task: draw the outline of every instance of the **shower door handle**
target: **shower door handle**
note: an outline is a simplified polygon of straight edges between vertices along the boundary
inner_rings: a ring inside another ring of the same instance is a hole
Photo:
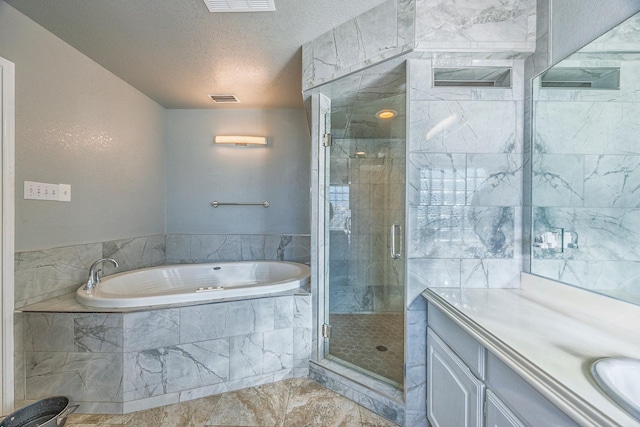
[[[396,222],[394,222],[391,227],[390,232],[390,241],[391,241],[390,245],[391,259],[401,259],[402,236],[401,232],[402,228],[400,224]],[[400,238],[398,239],[400,242],[400,246],[397,245],[396,236],[400,231]]]

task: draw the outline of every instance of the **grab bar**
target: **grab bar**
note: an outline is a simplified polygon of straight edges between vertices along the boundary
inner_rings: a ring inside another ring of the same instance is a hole
[[[211,201],[211,206],[215,208],[225,205],[230,206],[262,206],[267,209],[270,205],[271,204],[267,201],[261,202],[254,202],[238,203],[234,203],[213,201],[212,203]]]
[[[397,231],[401,231],[401,227],[399,223],[395,222],[391,226],[390,234],[391,242],[390,246],[391,258],[394,259],[401,259],[401,249],[396,249],[396,237]],[[402,235],[400,235],[400,247],[402,244]]]

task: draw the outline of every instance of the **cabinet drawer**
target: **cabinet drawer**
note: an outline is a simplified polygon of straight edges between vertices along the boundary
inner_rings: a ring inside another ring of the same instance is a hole
[[[485,427],[526,427],[508,408],[491,390],[486,390],[486,405],[485,409],[486,415],[486,420]]]
[[[493,391],[524,424],[535,426],[552,426],[556,427],[577,426],[577,424],[556,407],[523,379],[493,355],[489,354],[487,362],[487,387]]]
[[[485,366],[486,350],[466,332],[456,324],[446,315],[436,307],[429,303],[428,308],[428,326],[440,336],[447,344],[464,362],[479,379],[485,380]]]

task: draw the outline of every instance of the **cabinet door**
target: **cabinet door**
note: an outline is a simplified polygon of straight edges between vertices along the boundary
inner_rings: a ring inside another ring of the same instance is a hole
[[[484,384],[478,380],[464,364],[432,330],[428,327],[427,338],[427,412],[429,420],[433,427],[481,427],[483,420],[483,404]]]
[[[489,354],[487,362],[487,387],[504,402],[523,424],[534,426],[573,427],[579,425],[570,418],[506,365],[492,354]]]
[[[506,406],[491,390],[486,390],[486,427],[526,427]]]

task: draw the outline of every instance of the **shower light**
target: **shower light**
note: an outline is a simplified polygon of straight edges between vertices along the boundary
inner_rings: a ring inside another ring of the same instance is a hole
[[[219,135],[214,137],[214,142],[218,144],[233,144],[237,146],[260,145],[267,145],[267,137],[245,136],[221,136]]]
[[[375,115],[377,118],[382,119],[390,119],[396,116],[397,115],[397,111],[389,109],[385,109],[378,111]]]

